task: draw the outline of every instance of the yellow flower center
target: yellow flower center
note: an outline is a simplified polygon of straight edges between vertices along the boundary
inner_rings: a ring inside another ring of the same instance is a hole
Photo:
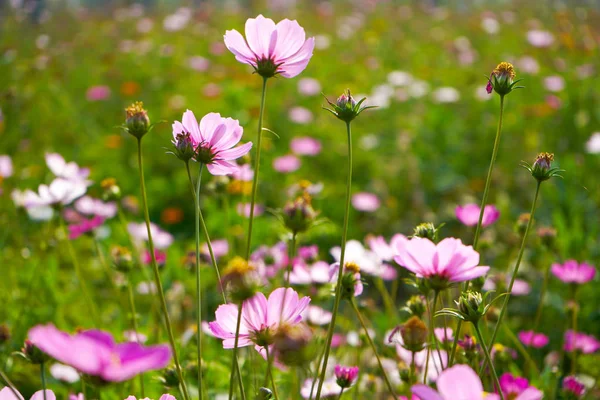
[[[137,101],[130,106],[125,109],[127,118],[140,114],[144,114],[147,112],[146,111],[143,107],[143,102],[139,101]]]
[[[358,273],[360,272],[360,268],[359,265],[353,262],[349,262],[345,263],[345,269],[350,272],[354,273]]]
[[[505,74],[509,75],[511,79],[514,79],[516,75],[514,68],[512,64],[507,62],[500,62],[502,63],[498,64],[494,71],[495,74]]]

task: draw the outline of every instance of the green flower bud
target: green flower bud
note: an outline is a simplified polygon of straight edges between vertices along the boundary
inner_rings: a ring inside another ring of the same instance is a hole
[[[136,102],[129,106],[126,110],[126,118],[125,127],[128,132],[136,138],[140,139],[149,131],[150,125],[150,121],[146,111],[143,107],[143,102]]]
[[[307,193],[292,202],[288,202],[285,206],[282,213],[285,226],[294,234],[304,232],[312,226],[318,214],[313,208],[311,202],[311,198]]]
[[[463,314],[467,320],[476,322],[482,317],[481,311],[481,307],[483,303],[483,298],[480,292],[470,291],[472,290],[467,290],[461,294],[458,304],[459,311]]]
[[[432,241],[437,242],[438,238],[439,227],[436,228],[433,223],[421,223],[414,228],[414,232],[412,237],[426,238]]]
[[[359,115],[363,111],[370,108],[374,108],[374,106],[361,107],[362,103],[367,99],[364,98],[357,102],[355,100],[352,96],[348,88],[342,95],[338,97],[336,103],[333,103],[326,98],[326,100],[333,109],[323,108],[330,112],[334,115],[339,119],[347,123],[349,123]]]
[[[416,316],[412,317],[405,323],[398,328],[406,349],[413,352],[418,352],[422,350],[426,344],[428,331],[427,327],[421,319]]]

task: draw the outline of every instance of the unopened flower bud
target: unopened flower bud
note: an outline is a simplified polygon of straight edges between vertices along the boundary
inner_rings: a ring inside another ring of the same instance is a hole
[[[554,245],[557,234],[557,230],[551,227],[541,227],[537,229],[537,234],[541,241],[543,245],[547,247],[548,248],[552,248]]]
[[[256,395],[256,400],[268,400],[273,399],[273,394],[271,390],[267,388],[263,387],[262,386],[259,390],[257,397]]]
[[[348,88],[341,96],[339,96],[335,103],[333,103],[327,99],[326,99],[332,109],[324,108],[328,111],[344,122],[349,123],[360,114],[364,110],[369,108],[373,108],[375,106],[361,107],[362,103],[367,99],[365,97],[357,102],[355,100],[352,96]]]
[[[173,154],[177,156],[181,161],[187,162],[194,157],[195,153],[195,149],[189,132],[184,133],[179,133],[172,141],[174,148]]]
[[[102,198],[105,201],[121,200],[121,190],[114,178],[107,178],[101,181],[101,187],[103,190]]]
[[[399,327],[399,331],[406,349],[413,352],[418,352],[422,350],[426,343],[428,330],[425,324],[420,318],[413,316],[409,320]]]
[[[179,386],[179,376],[176,369],[173,367],[169,367],[163,371],[162,375],[159,379],[165,388],[174,388]]]
[[[9,327],[5,324],[0,324],[0,346],[2,346],[2,345],[10,340],[11,336]]]
[[[278,360],[289,366],[304,366],[310,362],[313,358],[313,349],[311,345],[312,337],[312,332],[308,326],[302,323],[294,325],[285,324],[281,325],[275,333],[273,339],[273,350]]]
[[[520,234],[524,234],[525,231],[531,217],[532,216],[528,213],[524,213],[520,214],[516,222],[515,226],[515,230]]]
[[[318,214],[313,208],[311,202],[310,195],[306,194],[299,197],[295,200],[286,204],[283,210],[283,220],[286,227],[294,234],[304,232],[310,228],[314,222]]]
[[[414,228],[413,237],[426,238],[432,241],[437,241],[439,228],[436,228],[433,223],[422,223],[418,225]]]
[[[342,388],[348,388],[352,386],[357,380],[359,371],[359,367],[355,366],[356,367],[349,367],[338,365],[336,365],[334,369],[335,374],[336,378],[336,383]]]
[[[33,364],[42,364],[50,358],[44,353],[36,346],[29,340],[25,340],[24,345],[21,351],[21,355],[28,360]]]
[[[471,287],[472,287],[474,291],[479,292],[482,290],[484,285],[487,278],[484,276],[482,276],[471,280]]]
[[[242,302],[254,296],[258,290],[260,285],[260,281],[257,275],[255,267],[240,256],[232,258],[223,272],[223,284],[226,290],[228,291],[233,302],[238,303]]]
[[[556,174],[561,170],[552,167],[552,163],[554,160],[554,156],[552,153],[542,152],[536,158],[532,166],[528,168],[534,178],[540,182],[547,180],[555,176],[561,176]]]
[[[341,298],[343,299],[350,300],[359,295],[362,294],[363,286],[361,279],[360,271],[360,267],[355,262],[349,262],[344,265],[342,280],[341,283]]]
[[[513,81],[516,76],[513,65],[507,62],[502,62],[492,71],[486,87],[487,94],[491,94],[492,90],[496,91],[499,95],[503,96],[518,88],[523,88],[520,86],[515,87],[515,84],[519,81]]]
[[[133,259],[131,251],[128,248],[120,246],[113,246],[110,251],[112,262],[115,269],[121,272],[126,273],[130,271],[133,267]]]
[[[461,294],[458,304],[459,310],[468,321],[477,322],[481,318],[482,314],[482,308],[483,298],[480,292],[476,292],[471,290],[467,290]]]
[[[424,297],[419,295],[415,295],[410,298],[406,303],[405,309],[409,311],[412,315],[417,317],[422,318],[426,310],[426,301]]]
[[[143,107],[143,102],[135,102],[130,106],[126,108],[126,118],[125,127],[128,132],[136,138],[141,139],[148,131],[150,127],[150,121],[146,111]]]

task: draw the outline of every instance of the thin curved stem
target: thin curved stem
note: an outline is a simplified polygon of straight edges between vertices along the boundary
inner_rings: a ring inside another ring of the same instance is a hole
[[[258,132],[256,152],[256,156],[252,189],[251,206],[250,211],[248,232],[246,252],[246,260],[248,260],[250,256],[252,233],[254,214],[259,173],[260,162],[262,131],[263,120],[266,92],[267,78],[263,77],[263,81],[262,90],[260,110],[259,115]]]
[[[454,339],[449,359],[448,364],[448,368],[450,368],[453,364],[453,363],[455,356],[460,333],[462,326],[462,322],[460,319],[457,323],[456,331],[454,333]]]
[[[0,376],[15,397],[17,399],[22,398],[12,382],[10,380],[5,374],[1,368],[0,371]]]
[[[292,271],[293,265],[293,260],[295,256],[296,248],[296,244],[297,234],[293,232],[292,237],[290,242],[289,257],[288,255],[289,258],[285,282],[285,288],[288,288],[290,284],[290,276]],[[284,297],[284,304],[285,302],[285,295]]]
[[[200,264],[200,201],[199,197],[200,193],[203,164],[199,163],[198,175],[196,189],[194,193],[195,217],[195,266],[197,301],[197,318],[196,323],[197,357],[198,369],[197,376],[199,388],[199,399],[201,400],[203,395],[202,350],[202,302]],[[212,249],[208,235],[206,235],[211,258],[213,256]],[[189,170],[189,161],[186,164],[188,175],[191,183],[191,178]],[[218,271],[215,264],[213,264]]]
[[[544,300],[547,289],[549,278],[550,268],[549,264],[546,268],[544,275],[544,279],[542,285],[538,307],[536,311],[536,314],[532,330],[537,333],[537,329],[541,320],[542,313],[543,309]]]
[[[574,284],[572,291],[572,325],[573,337],[576,337],[578,326],[577,321],[578,309],[578,305],[576,300],[577,292],[577,286]],[[575,375],[577,366],[577,351],[573,351],[572,356],[571,375]]]
[[[507,293],[504,299],[503,305],[489,343],[488,348],[492,348],[494,344],[499,328],[503,321],[504,314],[506,313],[513,288],[514,283],[517,275],[524,252],[528,234],[532,225],[533,221],[540,189],[541,183],[539,180],[537,184],[529,219],[526,229],[524,233],[514,270],[507,290]],[[480,370],[481,372],[485,367],[485,360]]]
[[[492,374],[493,379],[501,399],[501,400],[505,400],[499,381],[495,368],[492,362],[488,347],[486,346],[477,323],[473,323],[475,333],[480,344],[484,352],[487,362],[489,363]]]
[[[273,395],[274,393],[275,400],[279,400],[279,398],[276,386],[272,369],[272,363],[273,361],[269,353],[269,345],[265,346],[266,351],[267,363],[268,374],[269,374],[273,390]]]
[[[397,397],[384,367],[378,354],[377,350],[373,341],[369,333],[368,329],[362,316],[353,298],[350,302],[364,331],[368,341],[377,360],[387,386],[390,393],[395,400]]]
[[[143,162],[141,141],[141,137],[138,141],[138,165],[140,177],[140,184],[144,214],[148,237],[148,243],[155,283],[161,305],[164,320],[173,356],[175,367],[178,375],[183,396],[185,400],[191,400],[188,391],[183,375],[183,372],[180,364],[170,318],[162,284],[157,264],[155,250],[151,232],[150,221],[148,206],[143,169]]]
[[[134,298],[134,294],[131,282],[127,282],[128,296],[131,315],[131,322],[132,326],[135,336],[135,341],[140,343],[138,332],[137,316]],[[144,375],[142,372],[139,377],[140,385],[140,389],[142,397],[145,397],[144,379]]]
[[[45,369],[44,362],[41,362],[40,365],[40,373],[42,386],[43,400],[45,400],[47,399],[46,388]]]
[[[340,400],[341,399],[345,388],[343,387],[342,387],[338,396],[338,400]]]
[[[331,345],[332,340],[335,327],[335,323],[341,299],[341,286],[343,275],[343,271],[345,255],[350,207],[352,176],[352,145],[351,126],[349,121],[346,124],[347,131],[348,159],[348,166],[346,190],[346,199],[345,212],[343,226],[340,259],[338,274],[338,278],[335,291],[334,306],[332,313],[332,318],[330,322],[327,337],[325,344],[325,350],[322,368],[316,395],[316,400],[320,400],[321,393],[324,382]]]
[[[238,312],[236,324],[236,329],[234,342],[232,362],[230,377],[229,396],[229,400],[233,400],[233,383],[235,375],[237,375],[239,380],[241,395],[242,399],[246,399],[241,375],[241,371],[239,367],[239,363],[237,361],[237,356],[239,339],[239,335],[241,324],[242,315],[243,307],[243,303],[238,304]]]
[[[440,369],[442,370],[444,369],[444,365],[443,360],[441,355],[441,351],[439,346],[439,342],[435,334],[434,317],[435,312],[437,303],[438,301],[440,292],[435,290],[434,295],[433,303],[431,311],[431,323],[430,327],[431,331],[431,339],[435,344],[438,355],[438,356],[440,363]]]

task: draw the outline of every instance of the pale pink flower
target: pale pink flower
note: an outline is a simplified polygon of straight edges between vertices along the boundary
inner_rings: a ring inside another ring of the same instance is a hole
[[[252,181],[254,176],[254,171],[250,165],[248,164],[244,164],[240,166],[239,165],[238,170],[232,173],[232,178],[236,180],[247,182]]]
[[[23,396],[17,391],[17,397],[9,387],[4,387],[0,392],[0,400],[24,400]],[[56,396],[52,390],[45,389],[45,397],[44,395],[44,391],[40,390],[34,393],[30,399],[31,400],[56,400]]]
[[[251,204],[252,203],[241,203],[241,202],[237,204],[236,209],[237,213],[241,216],[248,218],[250,216]],[[259,216],[263,214],[265,209],[264,206],[263,206],[259,204],[255,204],[254,209],[254,215],[255,217]]]
[[[178,400],[172,395],[168,394],[164,394],[158,399],[161,400]],[[124,400],[136,400],[138,399],[134,396],[129,396]],[[142,400],[150,400],[147,398],[143,398],[145,399],[139,399]]]
[[[100,85],[102,86],[93,86],[88,89],[86,93],[86,96],[87,100],[92,101],[100,101],[105,100],[110,96],[111,92],[110,88],[107,86]]]
[[[397,263],[417,275],[417,277],[429,279],[434,278],[443,280],[450,283],[467,281],[484,275],[489,271],[489,266],[479,266],[479,254],[470,246],[466,246],[462,244],[461,240],[453,238],[447,238],[436,244],[429,240],[424,238],[414,237],[403,246],[399,251],[398,255],[394,258]]]
[[[381,203],[378,197],[374,194],[366,192],[360,192],[354,194],[351,199],[351,203],[356,210],[364,212],[373,212],[380,208]]]
[[[550,32],[542,30],[530,30],[527,34],[527,39],[529,43],[535,47],[539,47],[541,48],[548,47],[552,45],[554,41],[554,36]]]
[[[374,252],[365,248],[362,243],[356,240],[350,240],[346,242],[345,263],[352,262],[360,267],[361,272],[387,280],[393,279],[395,272],[394,268],[382,262],[382,259]],[[337,263],[340,261],[341,253],[341,247],[337,246],[330,250],[330,253]]]
[[[457,219],[462,223],[467,226],[474,226],[478,224],[481,208],[477,204],[472,203],[462,206],[456,206],[455,212]],[[498,209],[493,205],[485,205],[484,212],[482,222],[482,226],[487,226],[492,224],[498,220],[500,213]]]
[[[195,160],[206,165],[210,173],[214,175],[228,175],[236,171],[238,167],[235,161],[249,152],[252,146],[251,141],[235,148],[241,139],[243,130],[238,121],[231,118],[223,118],[219,113],[209,113],[202,118],[199,125],[192,111],[188,110],[183,114],[182,122],[176,121],[172,124],[173,132],[173,144],[177,145],[180,140],[191,140],[191,144],[196,152]]]
[[[597,352],[600,348],[600,342],[593,336],[578,332],[575,332],[571,330],[567,330],[565,337],[564,350],[568,352],[578,351],[584,354],[591,354]]]
[[[324,261],[317,261],[311,264],[307,263],[306,261],[296,257],[290,275],[290,283],[296,285],[323,284],[329,282],[329,273],[330,267],[328,263]]]
[[[311,137],[296,137],[291,140],[290,144],[290,148],[293,153],[297,155],[315,156],[321,152],[321,142],[318,140]]]
[[[553,92],[559,92],[565,89],[565,82],[563,78],[562,77],[557,75],[552,75],[554,76],[549,76],[544,78],[544,85],[547,90]]]
[[[270,247],[263,245],[258,248],[251,254],[250,259],[257,268],[261,276],[268,278],[272,278],[281,270],[287,267],[289,260],[287,248],[287,244],[282,241]]]
[[[162,266],[162,265],[166,264],[166,260],[167,256],[166,253],[156,248],[154,252],[155,259],[158,266]],[[144,265],[149,265],[152,263],[152,259],[150,251],[146,249],[142,252],[141,256],[141,260]]]
[[[443,371],[438,378],[436,382],[438,392],[430,387],[422,384],[412,386],[412,392],[422,400],[497,400],[501,397],[495,394],[488,394],[484,392],[482,383],[478,375],[467,365],[456,365]]]
[[[453,333],[453,329],[451,328],[434,328],[434,333],[438,341],[442,343],[447,342],[452,342],[454,338]]]
[[[302,321],[302,314],[310,302],[310,297],[299,298],[298,292],[290,288],[279,288],[270,293],[268,300],[263,293],[258,293],[250,299],[245,301],[242,306],[242,319],[238,339],[238,346],[242,347],[255,344],[258,350],[265,345],[259,338],[258,335],[268,335],[274,333],[281,324],[295,325]],[[228,349],[234,347],[235,336],[238,311],[238,306],[234,304],[225,304],[218,307],[215,313],[216,320],[209,323],[210,329],[217,338],[223,339],[223,348]]]
[[[45,153],[45,160],[48,167],[56,177],[71,181],[79,181],[83,182],[88,186],[90,186],[92,182],[86,180],[90,172],[88,168],[81,168],[74,162],[66,162],[64,158],[58,153]]]
[[[549,337],[541,333],[537,333],[533,331],[529,330],[530,331],[522,331],[518,333],[519,340],[526,346],[530,346],[536,348],[541,348],[546,346],[549,342]]]
[[[277,171],[281,173],[290,173],[295,171],[299,169],[301,165],[300,159],[294,155],[291,154],[275,158],[273,162],[273,168]]]
[[[117,213],[117,204],[114,202],[106,202],[106,203],[101,200],[93,198],[89,196],[84,196],[75,201],[74,206],[75,210],[81,214],[99,216],[108,219],[113,218]]]
[[[229,242],[225,239],[215,239],[211,241],[212,246],[214,255],[217,260],[222,257],[227,255],[229,252]],[[210,254],[207,243],[203,243],[200,248],[201,256],[206,260],[210,260]]]
[[[586,149],[587,153],[594,154],[599,154],[600,152],[600,132],[594,132],[590,137],[586,143]]]
[[[157,225],[153,223],[150,223],[150,229],[153,240],[153,243],[156,249],[165,249],[169,247],[174,241],[174,237],[169,233],[163,230]],[[128,232],[135,240],[139,242],[144,241],[148,241],[148,235],[147,228],[145,222],[137,223],[130,222],[127,226]]]
[[[210,64],[209,60],[203,57],[199,56],[193,56],[188,59],[188,66],[192,69],[196,71],[201,72],[205,71],[209,68]]]
[[[341,388],[336,382],[335,377],[330,377],[324,381],[322,386],[321,393],[321,398],[327,398],[331,399],[339,396]],[[314,398],[317,391],[318,383],[313,381],[313,379],[307,379],[303,384],[301,390],[301,396],[305,399],[309,399],[312,391],[312,398]]]
[[[321,91],[321,85],[319,81],[313,78],[301,78],[298,82],[298,92],[303,95],[308,96],[318,95]]]
[[[12,176],[13,174],[13,166],[11,157],[8,155],[0,155],[0,177],[7,178]]]
[[[49,185],[41,184],[38,189],[38,194],[30,190],[26,190],[24,194],[24,201],[23,203],[26,208],[35,208],[56,205],[68,205],[87,191],[87,187],[85,183],[81,181],[72,181],[61,178],[57,178]]]
[[[52,377],[63,382],[70,383],[74,383],[80,380],[80,376],[76,369],[70,366],[58,363],[55,363],[50,366],[49,370]]]
[[[596,274],[596,270],[594,266],[586,263],[579,263],[574,260],[568,260],[563,265],[556,263],[551,266],[551,270],[552,274],[565,283],[583,284],[592,280],[593,280]]]
[[[259,15],[256,19],[251,18],[246,21],[245,29],[246,39],[236,30],[226,31],[224,38],[225,44],[239,62],[251,65],[258,73],[265,77],[269,77],[278,74],[287,78],[295,77],[305,69],[312,55],[314,47],[314,38],[306,39],[304,29],[295,21],[284,19],[276,25],[273,20]]]
[[[288,113],[289,119],[293,122],[300,124],[306,124],[310,123],[313,119],[313,115],[311,111],[303,107],[296,106],[291,108]]]
[[[302,314],[303,320],[314,325],[326,325],[330,323],[332,318],[332,313],[322,308],[317,306],[309,305]]]
[[[401,234],[395,234],[391,239],[389,245],[383,236],[369,236],[366,238],[366,242],[371,250],[384,261],[392,261],[394,257],[397,253],[404,243],[408,242],[409,239],[405,236]]]

